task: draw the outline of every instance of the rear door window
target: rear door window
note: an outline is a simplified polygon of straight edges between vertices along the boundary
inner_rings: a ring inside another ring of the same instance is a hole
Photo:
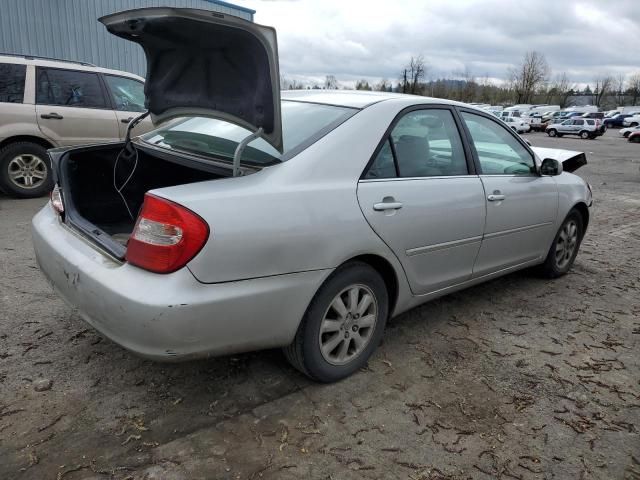
[[[402,177],[427,177],[468,175],[468,168],[465,154],[461,139],[452,113],[447,109],[422,109],[409,112],[399,119],[364,177],[366,179]]]
[[[144,103],[145,105],[144,84],[141,82],[133,79],[112,75],[103,75],[111,94],[116,110],[122,111],[141,112],[145,111]]]
[[[0,102],[9,103],[23,103],[26,73],[26,65],[0,63]]]
[[[101,82],[97,73],[79,71],[37,67],[36,104],[103,109],[108,107]]]

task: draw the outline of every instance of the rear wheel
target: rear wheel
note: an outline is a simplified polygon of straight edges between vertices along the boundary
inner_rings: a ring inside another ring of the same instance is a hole
[[[577,210],[571,210],[558,231],[544,263],[540,268],[542,274],[549,278],[557,278],[567,273],[572,266],[577,255],[584,231],[582,216]]]
[[[557,136],[557,131],[555,129],[551,129],[547,131],[548,135],[548,136],[553,137]]]
[[[583,131],[578,135],[583,139],[588,139],[590,137],[590,133],[587,131]]]
[[[49,160],[46,150],[43,146],[30,142],[17,142],[5,146],[0,152],[0,188],[8,194],[20,198],[31,198],[41,196],[49,192],[52,186],[52,178]]]
[[[624,132],[623,134],[624,138],[628,138],[631,132]]]
[[[292,344],[284,349],[285,356],[294,367],[313,379],[322,382],[332,382],[345,378],[364,366],[371,355],[378,345],[383,334],[388,314],[388,293],[383,279],[371,266],[360,262],[352,262],[338,269],[320,288],[311,302],[302,320]]]

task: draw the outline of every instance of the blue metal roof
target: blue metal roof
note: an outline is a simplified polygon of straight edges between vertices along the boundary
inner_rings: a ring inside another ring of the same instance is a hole
[[[256,13],[256,11],[255,10],[244,7],[227,2],[220,0],[204,0],[206,1],[217,5],[242,11],[252,14],[252,15]]]

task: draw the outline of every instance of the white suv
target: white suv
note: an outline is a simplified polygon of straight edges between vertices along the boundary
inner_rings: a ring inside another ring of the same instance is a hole
[[[46,150],[55,147],[108,142],[123,140],[130,120],[144,111],[144,79],[134,74],[101,68],[85,63],[56,60],[37,57],[8,55],[2,54],[0,58],[0,189],[10,195],[18,197],[36,197],[47,193],[52,185],[50,167]],[[152,123],[146,118],[136,129],[133,134],[138,135],[152,129]]]

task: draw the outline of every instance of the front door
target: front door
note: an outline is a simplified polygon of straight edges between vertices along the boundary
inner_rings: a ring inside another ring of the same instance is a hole
[[[479,177],[470,172],[456,120],[449,108],[427,108],[410,111],[398,117],[390,134],[378,148],[375,159],[359,183],[357,193],[360,206],[371,227],[394,252],[402,264],[414,295],[429,293],[466,280],[471,276],[473,263],[479,251],[485,219],[484,191]]]
[[[558,189],[554,178],[540,176],[536,170],[534,156],[515,135],[499,123],[484,115],[463,111],[461,115],[469,132],[480,169],[480,176],[486,196],[486,220],[481,248],[473,270],[474,278],[540,258],[546,254],[553,236],[558,207]]]
[[[101,143],[119,140],[119,132],[115,114],[106,98],[98,73],[43,67],[36,67],[36,111],[38,126],[43,134],[54,141],[57,145],[66,146]]]

